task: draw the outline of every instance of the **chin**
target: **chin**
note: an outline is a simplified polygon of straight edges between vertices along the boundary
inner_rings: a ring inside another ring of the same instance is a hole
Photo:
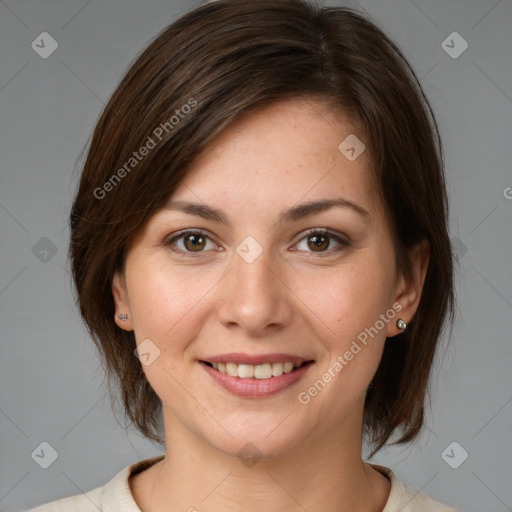
[[[246,419],[242,424],[240,415],[233,424],[226,422],[222,425],[231,433],[232,437],[222,430],[221,434],[217,428],[216,430],[221,435],[212,436],[212,431],[204,432],[204,439],[213,447],[229,455],[239,458],[243,463],[245,459],[254,460],[274,459],[294,449],[302,443],[309,437],[305,423],[298,423],[296,417],[292,421],[293,413],[286,419],[286,414],[274,415],[265,419],[261,413],[258,418]]]

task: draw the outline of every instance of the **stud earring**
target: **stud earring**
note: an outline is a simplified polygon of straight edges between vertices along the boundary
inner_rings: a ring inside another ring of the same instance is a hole
[[[407,324],[401,319],[400,318],[397,322],[397,325],[399,329],[404,330],[407,328]]]
[[[123,313],[125,314],[118,314],[118,317],[119,319],[125,321],[123,320],[127,320],[127,316],[128,318],[127,314]]]

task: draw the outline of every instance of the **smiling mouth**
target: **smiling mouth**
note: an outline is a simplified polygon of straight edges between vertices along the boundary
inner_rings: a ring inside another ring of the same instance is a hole
[[[256,365],[231,363],[212,363],[205,361],[200,361],[222,374],[243,379],[269,379],[275,377],[279,377],[284,374],[291,373],[302,367],[313,363],[313,361],[307,361],[299,363],[288,362],[282,363],[267,363]]]

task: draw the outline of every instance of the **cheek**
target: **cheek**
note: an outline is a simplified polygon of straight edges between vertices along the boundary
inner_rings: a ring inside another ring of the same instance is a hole
[[[161,344],[172,335],[179,322],[191,312],[204,293],[202,284],[192,280],[183,272],[177,272],[156,259],[142,262],[143,264],[134,261],[131,267],[127,267],[127,284],[129,292],[134,328],[137,339],[141,336],[153,338]]]
[[[148,339],[153,343],[148,345],[158,357],[150,365],[142,367],[150,383],[158,394],[164,389],[166,393],[175,387],[171,375],[183,373],[183,362],[187,357],[189,349],[194,347],[193,341],[199,337],[206,321],[206,317],[211,309],[211,297],[220,278],[218,273],[205,271],[183,266],[179,267],[171,265],[161,256],[146,258],[138,257],[127,263],[126,276],[133,321],[133,327],[137,345]]]
[[[338,267],[328,274],[318,274],[310,280],[305,279],[298,293],[306,306],[313,329],[321,340],[325,353],[317,370],[311,380],[311,386],[320,379],[317,388],[324,386],[329,389],[325,395],[325,400],[330,394],[333,401],[337,403],[340,411],[345,409],[365,391],[379,365],[386,338],[386,322],[381,319],[391,305],[389,301],[392,275],[384,258],[379,259],[369,251],[352,264]],[[386,318],[388,322],[393,320]]]
[[[126,270],[126,279],[129,294],[136,342],[142,353],[149,352],[150,356],[149,364],[143,364],[142,368],[151,386],[160,398],[165,401],[172,398],[180,403],[181,396],[180,387],[173,376],[180,373],[184,351],[189,338],[194,336],[194,328],[199,322],[191,324],[190,320],[193,316],[204,293],[201,286],[193,286],[190,277],[184,277],[182,272],[180,276],[167,265],[156,259],[137,260],[134,258]],[[143,356],[140,363],[144,363]]]
[[[152,273],[148,269],[140,279],[136,279],[131,282],[132,286],[130,293],[130,302],[134,323],[133,323],[136,336],[152,337],[158,340],[162,339],[163,333],[172,327],[172,323],[175,316],[178,312],[179,304],[175,297],[171,292],[170,284]]]
[[[309,311],[309,316],[324,340],[329,340],[329,344],[343,349],[346,343],[368,328],[374,325],[381,315],[391,306],[390,302],[391,280],[392,274],[381,259],[375,258],[369,252],[351,264],[341,265],[326,272],[319,272],[313,273],[301,280],[296,289],[296,293]]]

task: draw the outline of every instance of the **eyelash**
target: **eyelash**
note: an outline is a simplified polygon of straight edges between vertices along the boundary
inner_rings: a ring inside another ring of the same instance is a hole
[[[199,251],[196,253],[181,250],[176,248],[176,242],[181,239],[187,236],[194,235],[204,237],[211,241],[212,241],[206,232],[199,230],[185,230],[178,233],[163,243],[167,246],[174,252],[179,253],[185,257],[193,258],[200,257],[202,253],[207,251]],[[305,232],[304,236],[300,239],[298,243],[315,235],[327,236],[338,242],[342,246],[335,249],[322,252],[323,251],[318,252],[319,255],[325,254],[329,255],[340,250],[351,246],[351,243],[327,229],[313,228]]]

